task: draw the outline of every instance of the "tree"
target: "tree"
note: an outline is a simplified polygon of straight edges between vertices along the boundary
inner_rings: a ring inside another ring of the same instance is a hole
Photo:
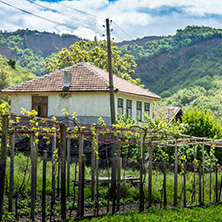
[[[11,67],[11,68],[15,69],[16,61],[15,59],[10,58],[8,62],[8,63]]]
[[[53,57],[46,59],[46,66],[49,71],[55,71],[65,67],[73,65],[82,62],[88,62],[100,68],[108,71],[107,48],[107,42],[104,40],[99,40],[95,37],[94,41],[86,41],[82,40],[70,46],[69,49],[64,48]],[[111,41],[112,56],[112,60],[113,74],[114,74],[135,84],[139,85],[141,79],[132,79],[131,75],[135,73],[135,70],[137,66],[134,60],[133,56],[126,54],[121,57],[121,51],[117,49],[116,43],[112,42]]]
[[[201,137],[206,137],[213,138],[218,137],[216,138],[221,138],[222,134],[222,127],[215,117],[208,112],[203,109],[199,110],[198,109],[197,107],[192,108],[194,109],[187,110],[184,114],[182,118],[183,123],[185,123],[186,127],[184,133],[189,135]]]
[[[6,70],[2,69],[0,69],[0,90],[1,90],[10,86],[9,74]],[[0,103],[4,103],[9,101],[9,96],[7,95],[0,95]]]

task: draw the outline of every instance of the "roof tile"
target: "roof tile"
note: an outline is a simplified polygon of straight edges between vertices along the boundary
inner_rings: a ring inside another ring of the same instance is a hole
[[[2,93],[11,93],[9,94],[15,93],[52,92],[90,92],[88,91],[101,92],[101,91],[108,92],[109,90],[109,76],[108,72],[88,63],[79,63],[79,64],[48,74],[45,75],[32,80],[27,81],[11,87],[2,90]],[[149,97],[155,100],[160,100],[159,96],[147,90],[137,86],[125,80],[114,75],[113,77],[114,85],[114,89],[119,92],[129,94],[147,97]],[[64,89],[63,85],[64,81],[64,71],[68,71],[72,73],[71,82],[69,88]]]

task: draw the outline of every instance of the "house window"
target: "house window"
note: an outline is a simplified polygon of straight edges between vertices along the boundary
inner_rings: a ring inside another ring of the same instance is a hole
[[[138,121],[142,121],[142,102],[138,101],[137,102],[137,119]]]
[[[118,98],[118,113],[120,116],[123,115],[123,99]]]
[[[149,117],[150,115],[150,103],[144,103],[144,113],[148,114]]]
[[[33,96],[32,99],[32,110],[36,110],[38,114],[39,117],[47,117],[48,109],[48,97],[46,96]]]
[[[132,100],[126,100],[126,113],[127,117],[133,116],[132,115]]]

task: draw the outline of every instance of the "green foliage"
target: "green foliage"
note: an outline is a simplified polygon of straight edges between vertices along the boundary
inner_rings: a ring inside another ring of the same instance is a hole
[[[21,49],[16,46],[14,46],[14,48],[12,50],[19,59],[18,64],[19,65],[26,68],[28,70],[36,75],[40,76],[47,73],[48,71],[45,67],[45,60],[41,52],[34,53],[31,49],[27,48],[25,49]]]
[[[12,85],[15,85],[28,80],[35,78],[36,76],[31,73],[28,71],[22,68],[18,65],[15,66],[15,60],[7,60],[4,56],[0,55],[0,90],[1,90],[8,87]],[[0,103],[8,103],[10,98],[6,95],[0,95]]]
[[[17,60],[13,59],[10,58],[8,62],[8,63],[11,67],[11,68],[15,69],[16,61]]]
[[[53,71],[82,62],[88,62],[108,71],[107,48],[107,42],[104,40],[97,40],[95,37],[94,41],[86,41],[82,40],[70,46],[69,49],[64,48],[54,57],[46,59],[46,66],[49,71]],[[135,73],[136,64],[133,56],[125,54],[121,57],[121,51],[117,49],[117,45],[113,42],[111,43],[112,53],[112,62],[113,74],[114,74],[135,84],[139,85],[140,81],[139,79],[132,79],[131,75]]]
[[[222,136],[222,128],[221,124],[217,121],[215,117],[210,114],[209,112],[204,110],[204,109],[199,110],[197,109],[199,108],[195,107],[193,109],[187,110],[184,114],[182,118],[183,123],[187,125],[186,126],[184,132],[185,134],[190,135],[201,137],[217,138],[221,138]]]

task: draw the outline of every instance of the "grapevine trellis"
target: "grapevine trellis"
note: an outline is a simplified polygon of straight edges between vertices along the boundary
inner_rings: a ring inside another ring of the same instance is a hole
[[[31,210],[30,217],[33,222],[35,219],[36,182],[37,178],[36,172],[39,137],[52,142],[52,178],[51,209],[55,203],[56,184],[55,169],[56,155],[59,155],[61,175],[60,176],[61,200],[61,220],[67,220],[66,199],[70,192],[70,160],[71,140],[78,140],[78,159],[79,173],[78,180],[76,184],[78,188],[78,204],[76,217],[84,217],[84,188],[86,181],[84,173],[85,166],[84,145],[84,141],[88,141],[92,143],[91,156],[91,199],[95,200],[94,215],[99,215],[99,194],[98,190],[99,186],[99,144],[104,144],[111,145],[111,155],[107,161],[107,167],[111,163],[112,169],[111,178],[108,173],[108,179],[111,184],[111,188],[112,214],[120,211],[121,188],[125,185],[125,181],[131,179],[126,177],[125,172],[123,178],[124,182],[121,186],[121,149],[122,145],[138,145],[140,150],[140,156],[139,169],[140,173],[139,182],[140,195],[139,200],[139,211],[144,211],[146,203],[149,208],[152,204],[152,196],[153,186],[152,182],[153,172],[153,147],[155,146],[174,149],[174,206],[178,206],[178,164],[179,166],[178,154],[179,148],[189,145],[193,147],[193,180],[194,178],[193,188],[192,203],[195,196],[195,179],[199,174],[198,196],[199,194],[199,204],[204,204],[205,178],[205,171],[204,154],[206,146],[210,147],[210,157],[213,157],[215,149],[222,147],[222,140],[210,139],[178,134],[161,129],[159,130],[130,125],[122,127],[119,126],[107,127],[101,119],[101,124],[86,125],[77,124],[75,118],[69,119],[67,113],[64,119],[58,121],[52,118],[52,120],[38,117],[33,113],[25,113],[26,115],[2,115],[0,124],[1,142],[0,195],[0,207],[1,213],[0,222],[2,219],[2,210],[4,202],[4,197],[6,156],[8,141],[9,139],[10,155],[10,177],[8,207],[9,211],[13,210],[14,153],[15,141],[15,135],[26,135],[30,138],[31,174]],[[45,208],[46,204],[46,193],[45,189],[46,185],[46,175],[47,149],[43,153],[42,217],[44,222],[46,218]],[[186,155],[184,155],[180,161],[183,178],[183,206],[187,207],[186,192]],[[219,202],[221,194],[222,180],[219,189],[218,180],[218,166],[210,161],[210,168],[215,167],[215,195],[214,202]],[[167,206],[166,177],[167,162],[164,156],[163,167],[163,188],[161,191],[163,195],[163,207]],[[144,192],[145,174],[146,168],[148,172],[148,196],[147,201],[145,204]],[[202,146],[202,161],[198,163],[196,157],[197,153],[196,146]],[[148,160],[145,160],[145,154],[144,147],[148,147]],[[60,142],[60,153],[56,152],[58,138]],[[109,213],[109,204],[107,207],[107,213]],[[212,184],[210,179],[210,192]],[[210,178],[213,170],[210,170]]]

